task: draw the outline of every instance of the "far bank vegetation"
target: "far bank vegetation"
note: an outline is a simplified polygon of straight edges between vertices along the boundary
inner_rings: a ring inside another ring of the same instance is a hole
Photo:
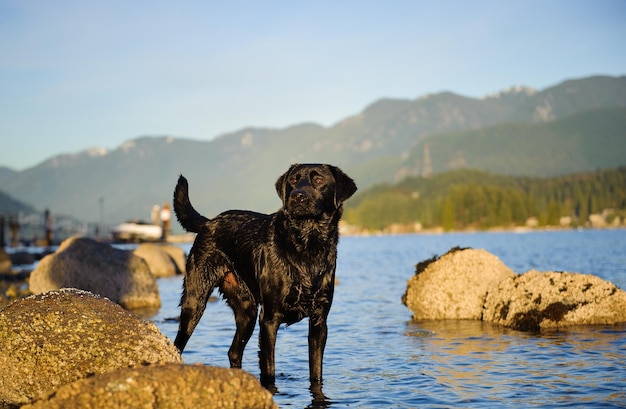
[[[535,228],[552,227],[603,227],[624,225],[626,221],[626,166],[614,169],[549,178],[517,177],[497,175],[475,170],[457,170],[428,177],[412,177],[394,185],[382,184],[369,189],[347,202],[344,219],[350,226],[357,226],[364,232],[412,232],[426,230],[480,230],[525,227]]]

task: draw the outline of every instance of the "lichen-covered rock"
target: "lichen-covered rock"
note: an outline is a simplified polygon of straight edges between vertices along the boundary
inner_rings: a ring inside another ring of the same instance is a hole
[[[22,408],[27,409],[87,408],[96,409],[121,408],[159,408],[163,409],[212,408],[272,409],[278,406],[273,402],[271,393],[261,386],[255,377],[239,369],[220,368],[197,365],[166,364],[124,369],[83,379],[67,385],[31,404]]]
[[[173,276],[177,274],[182,274],[185,270],[185,262],[186,260],[184,251],[179,247],[167,244],[145,243],[141,243],[132,253],[144,259],[148,265],[153,276],[159,278]]]
[[[108,244],[98,242],[92,239],[83,237],[71,237],[63,242],[56,252],[43,258],[31,274],[29,282],[30,290],[34,294],[61,288],[77,288],[85,290],[104,296],[128,309],[155,309],[160,307],[161,303],[157,283],[146,262],[140,257],[136,256],[131,252],[114,248]]]
[[[407,284],[407,289],[402,299],[403,303],[413,312],[413,319],[481,319],[484,301],[489,288],[495,285],[503,279],[512,277],[516,274],[495,256],[484,250],[455,248],[439,258],[435,257],[418,264],[416,268],[416,274],[410,278]]]
[[[75,289],[63,289],[28,297],[14,302],[0,311],[0,405],[17,405],[30,402],[42,393],[54,390],[63,385],[93,374],[110,372],[117,369],[155,363],[182,362],[179,352],[168,338],[163,335],[153,323],[144,320],[108,300],[87,292]]]
[[[626,321],[626,293],[611,283],[592,275],[562,272],[540,272],[532,270],[523,274],[505,279],[490,291],[486,299],[483,317],[484,321],[490,321],[519,330],[536,331],[543,329],[585,324],[613,324]]]

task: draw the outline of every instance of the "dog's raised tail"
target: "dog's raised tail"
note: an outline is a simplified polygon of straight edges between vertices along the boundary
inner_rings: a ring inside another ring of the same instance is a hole
[[[174,191],[174,211],[179,222],[184,229],[189,232],[199,233],[201,229],[209,219],[203,216],[196,211],[191,204],[188,191],[188,181],[184,176],[180,175]]]

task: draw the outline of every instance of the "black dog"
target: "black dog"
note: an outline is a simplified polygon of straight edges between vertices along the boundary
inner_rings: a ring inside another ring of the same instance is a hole
[[[260,362],[261,380],[264,385],[273,385],[275,380],[275,363],[274,354],[277,331],[281,323],[293,324],[309,316],[309,360],[310,382],[321,383],[323,355],[327,337],[327,318],[333,298],[338,237],[338,225],[342,212],[342,203],[356,192],[357,188],[353,180],[336,167],[322,164],[296,164],[277,180],[276,189],[284,205],[277,212],[269,215],[239,210],[227,211],[211,219],[202,216],[193,208],[189,200],[187,180],[181,175],[174,193],[174,210],[181,225],[188,231],[198,233],[188,258],[181,305],[181,317],[175,345],[182,352],[204,311],[207,301],[216,286],[234,312],[236,324],[236,332],[228,354],[231,367],[240,368],[245,347],[253,332],[260,304]]]

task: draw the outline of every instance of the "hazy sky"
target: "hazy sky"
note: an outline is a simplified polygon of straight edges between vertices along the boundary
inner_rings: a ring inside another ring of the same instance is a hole
[[[327,126],[357,112],[381,97],[408,98],[447,90],[476,98],[518,84],[541,89],[568,79],[600,74],[626,75],[626,0],[415,1],[175,1],[0,0],[0,164],[21,171],[59,153],[74,153],[90,147],[115,148],[124,141],[143,135],[170,135],[204,140],[248,126],[279,128],[304,122],[314,122]]]

